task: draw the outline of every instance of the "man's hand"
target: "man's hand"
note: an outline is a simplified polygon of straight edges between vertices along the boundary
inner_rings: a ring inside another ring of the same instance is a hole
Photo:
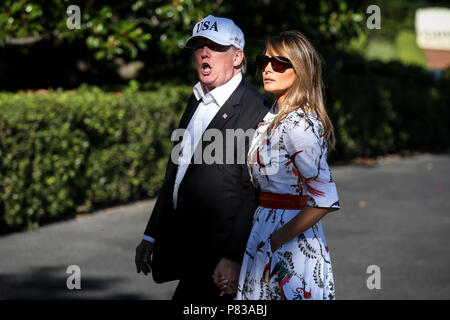
[[[215,283],[221,290],[220,295],[227,294],[234,294],[237,292],[238,282],[241,267],[240,264],[226,258],[222,258],[219,262],[214,272],[213,278]]]
[[[153,250],[154,244],[148,241],[144,240],[142,240],[138,246],[137,245],[136,250],[135,261],[137,269],[137,273],[140,273],[141,271],[146,275],[151,272],[151,267],[150,265],[151,261],[151,257]]]

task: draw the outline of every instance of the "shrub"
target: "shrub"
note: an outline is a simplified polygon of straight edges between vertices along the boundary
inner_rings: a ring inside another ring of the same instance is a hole
[[[170,133],[176,126],[189,96],[192,92],[190,87],[163,87],[156,92],[143,92],[105,93],[98,89],[85,89],[69,92],[24,93],[20,94],[0,93],[0,226],[4,228],[36,227],[39,222],[66,214],[89,211],[102,204],[121,203],[155,195],[162,183],[168,154],[171,147]]]
[[[162,185],[166,164],[172,144],[170,134],[176,127],[192,90],[191,86],[167,84],[156,90],[138,92],[139,84],[135,82],[123,93],[108,93],[96,88],[82,87],[75,91],[39,91],[32,93],[0,93],[0,230],[38,227],[39,223],[53,218],[80,212],[87,212],[105,205],[112,205],[154,196]],[[365,61],[362,57],[341,53],[328,57],[324,73],[326,105],[336,131],[336,150],[330,153],[330,161],[345,161],[358,157],[371,157],[408,150],[427,151],[448,150],[450,143],[448,123],[450,100],[450,74],[448,70],[441,79],[416,66],[405,66],[398,62]]]
[[[450,143],[448,122],[449,116],[450,88],[450,82],[448,78],[437,79],[423,68],[415,66],[406,66],[398,62],[383,63],[379,61],[367,61],[356,56],[341,53],[333,58],[330,69],[324,71],[324,78],[326,97],[326,104],[335,127],[337,144],[336,149],[332,154],[333,159],[340,160],[347,160],[357,157],[370,157],[407,150],[428,151],[448,150]]]

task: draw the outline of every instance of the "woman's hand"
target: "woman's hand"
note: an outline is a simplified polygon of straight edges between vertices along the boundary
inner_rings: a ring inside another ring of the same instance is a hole
[[[282,245],[282,244],[278,239],[276,234],[278,233],[276,232],[272,234],[270,238],[270,245],[272,253],[273,253],[279,249]]]
[[[318,222],[331,209],[327,208],[322,208],[306,206],[303,210],[299,212],[296,216],[271,235],[270,242],[272,253],[273,253],[278,249],[285,243],[290,241],[300,234],[304,232],[310,228]]]
[[[213,275],[213,280],[214,282],[221,291],[221,296],[226,293],[229,288],[228,287],[228,280],[221,276],[217,279],[216,276]]]

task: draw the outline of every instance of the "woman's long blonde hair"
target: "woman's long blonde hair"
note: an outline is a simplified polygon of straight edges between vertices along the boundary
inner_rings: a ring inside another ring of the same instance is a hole
[[[274,52],[290,60],[296,73],[296,77],[292,86],[288,91],[283,101],[283,106],[278,105],[279,112],[268,128],[268,134],[275,127],[291,112],[300,108],[306,113],[305,107],[308,103],[309,106],[323,124],[328,146],[328,149],[333,149],[335,144],[334,131],[333,125],[326,112],[323,99],[321,73],[322,69],[319,55],[311,44],[303,34],[298,31],[285,31],[279,35],[267,39],[265,45],[265,52],[269,51]]]

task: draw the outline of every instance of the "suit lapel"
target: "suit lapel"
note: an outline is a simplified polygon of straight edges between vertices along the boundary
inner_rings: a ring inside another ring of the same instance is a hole
[[[186,129],[201,100],[196,101],[195,95],[192,95],[187,104],[185,112],[183,114],[181,119],[179,123],[178,129]],[[172,187],[169,189],[173,190],[172,188],[175,180],[177,171],[178,165],[169,160],[169,165],[167,169],[169,171],[167,174],[169,185]],[[176,146],[181,141],[179,140],[173,142],[172,148]]]
[[[185,111],[181,119],[179,124],[179,128],[186,129],[199,104],[200,104],[201,98],[200,100],[196,100],[195,95],[192,95],[190,100],[189,101]]]

